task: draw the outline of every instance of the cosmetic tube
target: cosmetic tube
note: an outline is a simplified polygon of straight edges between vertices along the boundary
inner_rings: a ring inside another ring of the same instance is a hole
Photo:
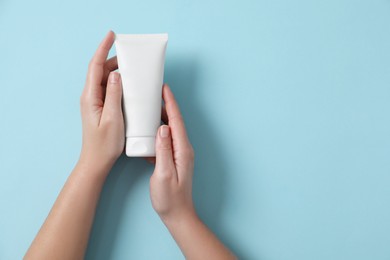
[[[158,128],[161,122],[161,116],[162,90],[164,70],[165,53],[168,39],[168,34],[116,34],[115,43],[119,71],[121,75],[123,91],[123,104],[125,124],[126,142],[126,155],[130,157],[151,157],[155,156],[155,140]]]

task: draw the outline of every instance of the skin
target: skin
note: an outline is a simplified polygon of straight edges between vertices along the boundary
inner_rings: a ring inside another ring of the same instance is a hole
[[[114,41],[115,35],[110,31],[99,46],[89,65],[85,87],[80,99],[83,130],[83,140],[80,158],[61,191],[48,216],[25,255],[24,259],[83,259],[87,245],[99,197],[106,178],[115,162],[123,151],[125,140],[123,116],[121,105],[122,93],[120,74],[114,71],[117,67],[116,57],[107,60],[108,53]],[[194,164],[194,152],[186,133],[185,126],[180,111],[173,94],[167,85],[163,85],[163,97],[165,104],[162,114],[162,119],[169,125],[164,125],[159,128],[156,138],[156,158],[145,158],[155,164],[155,170],[150,179],[150,194],[153,207],[170,232],[181,249],[185,257],[189,259],[237,259],[203,223],[196,214],[192,198],[192,180]]]

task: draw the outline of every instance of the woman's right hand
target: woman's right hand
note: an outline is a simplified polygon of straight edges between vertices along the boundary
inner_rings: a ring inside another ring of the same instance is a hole
[[[223,244],[212,232],[198,217],[195,211],[192,198],[192,180],[194,165],[194,152],[186,133],[184,122],[173,94],[167,85],[163,86],[163,98],[165,102],[165,110],[163,110],[163,120],[168,121],[168,125],[164,125],[159,128],[156,138],[156,164],[155,169],[150,181],[150,190],[152,203],[154,208],[166,226],[181,249],[186,259],[213,259],[217,260],[221,259],[225,260],[236,259],[233,253],[227,248]]]
[[[150,192],[153,207],[164,222],[180,218],[185,215],[195,215],[192,197],[192,180],[194,164],[194,152],[187,135],[184,123],[177,103],[169,86],[165,84],[163,87],[163,97],[165,104],[164,114],[168,125],[161,125],[156,136],[156,164],[154,172],[150,180]]]

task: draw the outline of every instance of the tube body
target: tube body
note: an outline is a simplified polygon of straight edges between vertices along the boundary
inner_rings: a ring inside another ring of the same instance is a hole
[[[126,155],[130,157],[149,156],[155,156],[155,139],[157,131],[161,121],[161,105],[165,55],[168,38],[168,34],[116,34],[115,44],[119,70],[122,79],[123,93],[123,104],[125,121],[126,143]]]

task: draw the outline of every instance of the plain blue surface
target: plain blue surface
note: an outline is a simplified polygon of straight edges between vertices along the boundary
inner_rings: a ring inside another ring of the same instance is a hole
[[[101,39],[110,28],[119,33],[169,33],[165,79],[172,87],[182,109],[196,154],[196,169],[194,183],[194,196],[199,214],[210,227],[241,259],[296,259],[302,260],[355,259],[390,259],[390,0],[276,1],[74,1],[18,1],[2,0],[0,4],[0,87],[0,259],[20,259],[43,222],[63,184],[78,158],[81,142],[79,102],[89,60]],[[115,166],[104,188],[86,259],[183,259],[182,255],[166,229],[152,209],[149,197],[149,178],[153,168],[142,160],[122,157]]]

